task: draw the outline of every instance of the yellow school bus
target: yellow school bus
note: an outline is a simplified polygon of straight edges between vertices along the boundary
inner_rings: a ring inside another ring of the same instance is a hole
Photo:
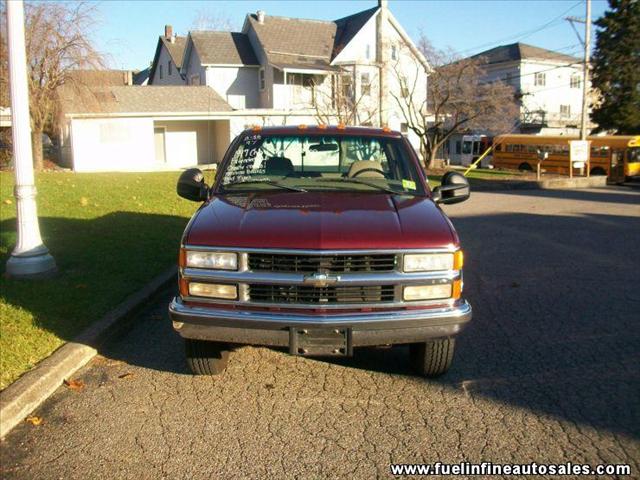
[[[548,156],[541,164],[541,168],[544,172],[568,175],[570,166],[569,157],[569,141],[578,140],[578,137],[516,134],[499,135],[494,138],[493,166],[499,168],[535,171],[539,152],[547,152]],[[623,181],[631,177],[640,175],[640,136],[597,136],[587,137],[591,147],[590,160],[590,175],[606,175],[615,181]],[[573,174],[579,173],[578,169],[574,168]]]

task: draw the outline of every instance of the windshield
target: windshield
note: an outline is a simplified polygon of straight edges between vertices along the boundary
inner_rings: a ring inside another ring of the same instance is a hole
[[[635,163],[640,162],[640,147],[633,147],[629,149],[628,162],[629,163]]]
[[[279,135],[248,134],[238,144],[224,173],[220,185],[224,192],[257,191],[278,189],[284,192],[288,190],[305,191],[316,190],[335,191],[383,192],[423,196],[424,192],[414,163],[401,139],[351,136]]]

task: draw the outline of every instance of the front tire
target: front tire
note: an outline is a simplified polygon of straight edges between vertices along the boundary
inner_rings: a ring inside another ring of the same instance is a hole
[[[189,367],[193,374],[198,375],[219,375],[224,371],[228,363],[230,351],[228,345],[223,343],[189,339],[185,339],[185,350],[186,360]]]
[[[451,365],[453,360],[455,345],[455,338],[443,338],[410,345],[410,361],[416,373],[426,377],[437,377],[447,372]]]

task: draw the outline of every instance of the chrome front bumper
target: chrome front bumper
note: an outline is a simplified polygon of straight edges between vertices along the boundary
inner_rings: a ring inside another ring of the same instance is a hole
[[[431,338],[450,337],[460,332],[472,318],[472,308],[465,300],[452,307],[341,314],[299,313],[225,309],[212,307],[198,307],[185,305],[177,296],[169,306],[169,314],[175,330],[184,338],[234,343],[276,346],[289,346],[289,333],[292,328],[325,329],[351,329],[354,346],[412,343],[421,342]]]

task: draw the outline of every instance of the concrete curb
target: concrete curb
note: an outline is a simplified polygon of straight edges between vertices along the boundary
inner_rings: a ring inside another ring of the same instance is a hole
[[[518,181],[483,181],[483,183],[471,184],[471,191],[496,192],[507,190],[536,190],[559,189],[575,189],[607,187],[607,176],[595,176],[593,177],[575,177],[571,179],[567,178],[554,178],[537,181],[536,180]]]
[[[67,379],[91,360],[97,353],[97,347],[124,329],[132,320],[131,315],[177,278],[177,267],[174,266],[157,276],[143,288],[129,296],[115,308],[85,330],[73,341],[66,343],[5,389],[0,394],[0,438],[4,438],[6,434],[53,393]]]

